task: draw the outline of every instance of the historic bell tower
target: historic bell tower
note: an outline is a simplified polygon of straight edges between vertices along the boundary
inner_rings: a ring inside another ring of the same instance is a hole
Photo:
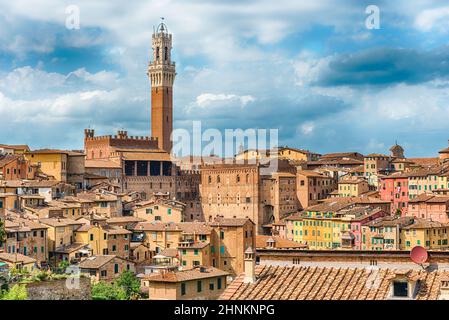
[[[158,26],[152,36],[152,42],[153,56],[152,60],[149,64],[148,70],[148,74],[151,84],[151,137],[158,137],[158,147],[168,152],[171,152],[172,146],[171,135],[173,128],[173,83],[176,75],[175,68],[175,63],[171,61],[172,35],[168,33],[166,25],[162,22]]]

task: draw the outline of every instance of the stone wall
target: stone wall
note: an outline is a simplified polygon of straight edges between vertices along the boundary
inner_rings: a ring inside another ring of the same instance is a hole
[[[37,282],[26,284],[28,295],[28,300],[91,300],[91,283],[89,278],[85,277],[81,277],[78,279],[74,279],[75,281],[79,280],[79,284],[71,284],[70,281],[65,279]]]

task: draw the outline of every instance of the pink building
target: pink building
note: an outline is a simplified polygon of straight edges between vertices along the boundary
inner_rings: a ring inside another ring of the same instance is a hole
[[[408,175],[403,173],[399,174],[393,174],[389,176],[382,177],[379,189],[380,196],[382,200],[391,202],[391,213],[395,215],[399,208],[401,212],[401,216],[406,216],[407,214],[409,198],[408,187]]]
[[[379,208],[374,208],[364,214],[357,216],[351,220],[351,232],[354,236],[353,249],[356,250],[361,250],[362,246],[362,226],[368,223],[377,219],[388,215],[388,213],[383,210]]]
[[[409,205],[408,209],[407,216],[412,216],[418,218],[429,219],[433,221],[437,221],[443,223],[448,223],[449,221],[448,215],[449,211],[449,196],[432,195],[422,194],[417,197],[409,201]]]

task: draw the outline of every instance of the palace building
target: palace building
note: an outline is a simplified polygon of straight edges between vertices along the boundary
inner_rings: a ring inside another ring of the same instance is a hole
[[[153,53],[147,71],[151,86],[151,136],[130,136],[126,130],[119,130],[116,135],[95,136],[95,131],[91,129],[85,129],[84,148],[86,159],[90,166],[98,167],[105,170],[112,167],[119,167],[121,172],[120,177],[114,176],[114,183],[118,182],[122,190],[128,192],[136,191],[140,193],[144,199],[150,199],[153,195],[163,193],[174,199],[182,201],[186,204],[185,217],[187,221],[202,219],[201,208],[199,201],[199,187],[200,176],[197,171],[188,171],[180,170],[173,162],[170,154],[172,147],[171,136],[173,128],[173,85],[176,73],[175,64],[171,59],[172,37],[164,23],[160,23],[152,36],[152,47]]]

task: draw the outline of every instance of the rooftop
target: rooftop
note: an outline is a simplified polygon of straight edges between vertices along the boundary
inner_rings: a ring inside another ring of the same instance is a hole
[[[168,282],[172,283],[210,278],[214,277],[225,276],[229,275],[229,273],[213,267],[199,267],[193,269],[173,272],[161,273],[147,276],[145,279],[151,282]],[[200,270],[203,269],[203,271]]]
[[[420,300],[435,300],[439,297],[441,279],[447,277],[449,273],[445,271],[434,271],[428,272],[421,270],[372,269],[364,268],[303,267],[270,266],[260,265],[256,267],[256,283],[243,283],[244,275],[240,275],[229,285],[221,296],[220,300],[386,300],[390,298],[390,281],[398,277],[408,279],[412,281],[417,281],[418,290],[415,299]]]

